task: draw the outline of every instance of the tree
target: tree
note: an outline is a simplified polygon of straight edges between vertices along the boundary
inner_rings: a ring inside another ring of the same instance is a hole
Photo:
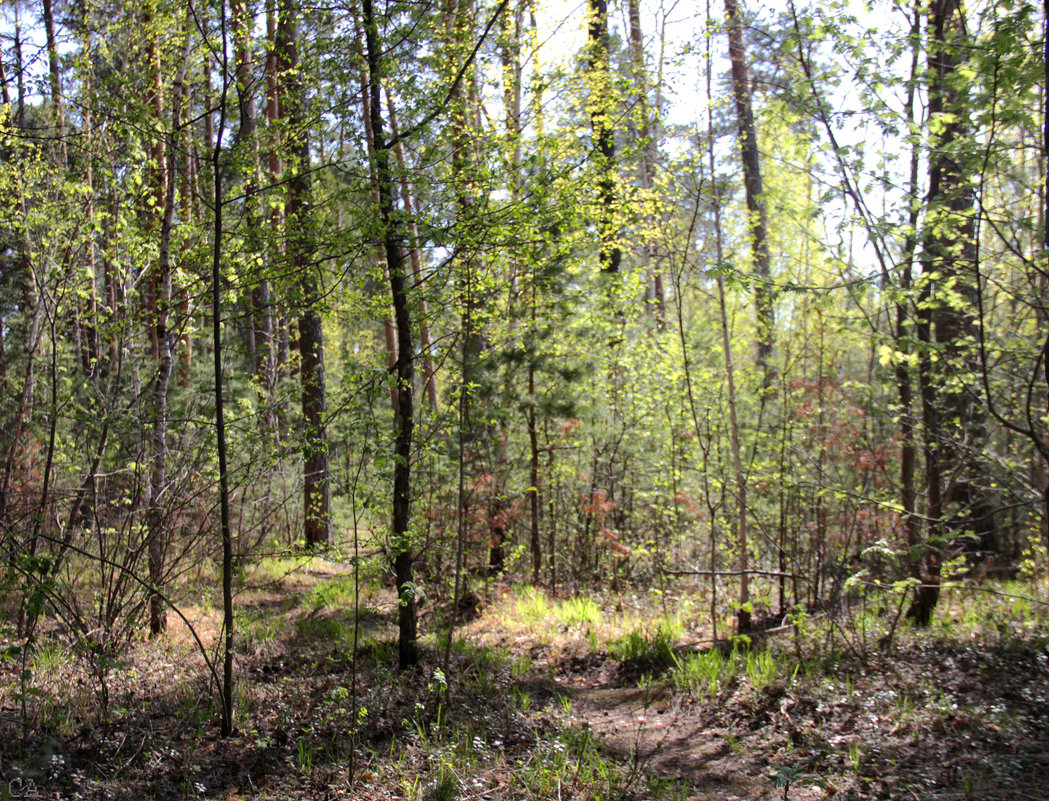
[[[221,0],[220,13],[221,41],[221,59],[220,64],[222,85],[219,107],[219,124],[212,154],[213,183],[213,212],[211,288],[216,444],[219,474],[220,531],[222,552],[223,642],[223,671],[220,691],[221,703],[221,733],[224,738],[233,735],[233,708],[234,696],[233,673],[235,623],[233,603],[233,553],[230,514],[224,396],[222,348],[222,322],[221,281],[224,243],[223,226],[223,181],[222,158],[229,82],[228,45],[225,0]],[[240,70],[241,60],[238,56],[237,79],[239,84],[243,76]]]
[[[775,333],[774,296],[771,274],[771,263],[767,241],[768,224],[761,171],[761,163],[751,97],[751,89],[740,10],[736,0],[725,0],[725,13],[738,132],[738,137],[744,181],[752,255],[754,296],[757,322],[756,363],[763,375],[763,389],[769,389],[772,377],[771,361]]]
[[[607,0],[588,0],[588,76],[590,83],[589,109],[593,141],[593,161],[597,179],[597,212],[596,229],[599,242],[601,270],[608,273],[618,273],[622,260],[622,250],[618,243],[617,223],[616,156],[613,122],[615,99],[613,91],[610,62],[611,50],[609,33]]]
[[[172,301],[172,233],[175,217],[176,193],[176,162],[182,125],[183,86],[187,73],[191,51],[190,14],[188,10],[184,22],[182,56],[171,88],[171,118],[170,141],[156,149],[156,155],[166,163],[158,173],[158,191],[162,193],[158,272],[154,287],[155,318],[154,345],[158,367],[154,386],[152,446],[153,450],[147,523],[149,527],[149,568],[151,581],[158,590],[164,586],[164,567],[169,535],[165,518],[164,496],[167,490],[167,435],[168,393],[173,364],[173,335],[169,329]],[[158,593],[150,599],[150,630],[156,636],[166,629],[166,603]],[[161,82],[158,74],[154,85],[159,96]]]
[[[371,0],[362,0],[362,21],[365,35],[371,122],[371,152],[375,167],[382,242],[389,275],[398,344],[395,376],[397,404],[394,417],[394,477],[391,533],[395,552],[394,559],[395,580],[399,603],[399,665],[403,669],[413,666],[418,660],[416,603],[413,564],[414,556],[411,538],[411,475],[414,422],[414,355],[407,279],[401,242],[406,239],[402,217],[396,213],[394,201],[394,177],[391,159],[391,141],[386,138],[382,107],[382,83],[385,66],[379,35],[379,22]]]
[[[632,77],[636,85],[637,107],[638,167],[643,204],[652,205],[655,176],[659,150],[658,143],[659,122],[650,109],[648,72],[646,68],[644,38],[641,26],[639,0],[628,0],[629,44]],[[642,268],[649,272],[646,282],[646,302],[652,304],[652,311],[657,329],[662,330],[666,322],[666,302],[663,271],[655,241],[655,230],[648,230],[641,235],[647,240],[642,247]],[[646,228],[654,228],[654,221],[650,215],[646,222]],[[659,114],[659,86],[654,111]]]
[[[917,297],[917,333],[920,343],[919,380],[924,437],[925,476],[929,518],[928,546],[915,555],[919,584],[911,613],[919,624],[928,626],[939,596],[940,552],[951,529],[965,528],[972,501],[972,456],[966,454],[970,437],[978,437],[979,425],[971,395],[957,375],[969,373],[973,364],[976,244],[974,222],[975,197],[967,174],[966,155],[968,103],[955,75],[966,58],[967,39],[964,12],[957,0],[937,0],[928,11],[928,125],[934,146],[929,159],[928,198],[921,257],[922,275]]]
[[[330,497],[330,466],[327,430],[327,395],[325,375],[323,326],[319,306],[321,300],[317,276],[318,265],[311,259],[313,249],[310,189],[312,167],[306,111],[306,98],[299,53],[299,7],[296,0],[281,0],[278,15],[276,42],[281,74],[284,83],[282,107],[287,125],[287,142],[285,164],[287,187],[286,213],[287,223],[287,254],[300,291],[299,342],[304,464],[304,538],[307,546],[326,546],[332,543]]]

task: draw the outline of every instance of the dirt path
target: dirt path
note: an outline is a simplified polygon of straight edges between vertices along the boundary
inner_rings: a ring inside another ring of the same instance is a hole
[[[606,751],[652,781],[685,788],[689,798],[704,798],[729,800],[758,798],[767,787],[765,779],[736,754],[726,733],[708,713],[664,687],[635,688],[585,689],[575,695],[572,712],[598,735]]]
[[[554,679],[552,690],[570,702],[570,710],[566,712],[564,724],[590,728],[603,752],[629,768],[632,782],[671,791],[669,796],[716,801],[738,801],[771,798],[770,770],[757,759],[747,758],[748,750],[739,737],[733,737],[729,722],[721,719],[717,708],[695,702],[688,695],[664,682],[639,683],[624,675],[616,660],[590,653],[562,653],[547,662],[548,653],[538,652],[538,666]],[[818,792],[804,793],[792,788],[790,798],[796,801],[823,796]]]
[[[894,798],[951,799],[966,797],[1003,800],[1043,798],[1049,776],[1048,707],[1049,651],[975,643],[940,643],[915,644],[888,659],[835,665],[828,672],[787,682],[779,679],[756,691],[744,676],[732,680],[716,697],[695,698],[665,682],[634,686],[617,678],[614,661],[574,658],[563,661],[555,676],[559,691],[572,700],[567,723],[590,728],[605,752],[627,766],[641,787],[657,785],[676,790],[670,797],[731,801]],[[785,795],[784,780],[792,781]]]

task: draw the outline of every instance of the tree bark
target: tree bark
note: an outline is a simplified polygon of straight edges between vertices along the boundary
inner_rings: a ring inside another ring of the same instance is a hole
[[[419,245],[420,239],[415,216],[415,204],[409,181],[403,142],[397,141],[394,151],[400,175],[400,185],[403,210],[408,223],[409,242],[408,253],[414,282],[417,287],[423,282],[422,263]],[[436,410],[438,406],[438,398],[435,368],[432,355],[432,343],[429,325],[429,310],[427,302],[424,297],[419,299],[419,331],[422,359],[424,394],[432,410]],[[398,140],[399,132],[393,99],[387,91],[387,105],[392,136]]]
[[[589,15],[588,30],[589,40],[590,114],[597,174],[598,213],[597,228],[601,246],[599,258],[602,272],[618,273],[622,260],[622,252],[616,241],[616,217],[615,144],[612,123],[613,99],[610,66],[610,40],[608,26],[607,0],[588,0]]]
[[[182,122],[182,91],[190,55],[190,36],[187,28],[182,57],[172,88],[172,100],[170,144],[165,150],[167,162],[165,173],[169,176],[166,182],[160,234],[154,337],[156,342],[158,367],[153,400],[152,460],[147,524],[149,535],[148,557],[150,581],[154,588],[162,590],[165,582],[164,571],[169,535],[166,522],[167,487],[167,396],[173,364],[173,336],[169,328],[172,297],[172,263],[171,238],[174,220],[175,194],[175,161]],[[166,604],[159,591],[150,595],[150,631],[155,637],[167,629]]]
[[[735,101],[740,151],[749,220],[748,224],[751,242],[757,329],[755,361],[763,376],[763,389],[769,389],[773,376],[771,361],[774,344],[774,294],[771,279],[771,265],[767,239],[767,218],[761,171],[761,162],[753,113],[751,89],[739,6],[736,0],[724,0],[732,77],[733,93]]]
[[[368,70],[372,144],[372,155],[375,165],[384,250],[387,263],[398,339],[398,356],[396,374],[398,400],[394,423],[394,479],[392,517],[392,536],[395,553],[394,566],[399,602],[399,666],[405,670],[418,662],[417,622],[413,565],[413,552],[410,534],[411,464],[414,419],[413,399],[414,355],[412,341],[412,330],[403,253],[399,243],[404,239],[403,221],[395,211],[393,177],[389,144],[385,138],[381,99],[381,80],[384,72],[383,53],[379,42],[378,23],[371,0],[362,0],[362,12]]]
[[[737,616],[737,632],[743,634],[751,628],[750,576],[748,542],[747,478],[743,468],[736,398],[735,369],[731,345],[724,278],[719,268],[717,275],[718,303],[724,367],[725,367],[731,453],[736,484],[738,568],[740,581]],[[724,264],[720,195],[718,189],[715,160],[710,59],[709,48],[707,54],[708,136],[708,159],[713,192],[716,258],[719,267]],[[746,80],[741,34],[738,28],[738,15],[734,0],[726,0],[726,11],[729,17],[730,41],[733,42],[732,21],[736,21],[739,48],[734,57],[733,64],[734,83],[737,76],[737,62],[742,68],[742,79]],[[749,87],[745,98],[749,110]],[[758,187],[760,191],[760,174],[758,174]]]
[[[313,246],[311,211],[310,152],[303,85],[299,67],[299,9],[297,0],[280,0],[276,37],[284,86],[284,110],[288,134],[285,170],[287,174],[287,256],[299,284],[302,308],[299,319],[300,378],[303,423],[304,481],[304,539],[307,547],[326,546],[332,544],[330,501],[330,460],[326,423],[327,407],[322,320],[318,309],[320,298],[315,265],[312,260]]]
[[[922,350],[919,361],[919,380],[924,431],[925,482],[928,501],[927,518],[929,522],[924,547],[914,555],[918,588],[910,613],[919,625],[929,625],[939,597],[941,551],[950,532],[971,525],[969,513],[984,505],[975,499],[973,456],[965,454],[967,441],[980,438],[982,425],[968,392],[958,384],[964,380],[963,372],[975,368],[971,344],[974,338],[973,311],[978,305],[975,271],[975,196],[963,160],[964,144],[969,135],[967,104],[954,76],[965,57],[963,50],[967,43],[965,17],[958,0],[934,0],[928,11],[929,124],[934,144],[929,159],[929,185],[922,258],[922,283],[919,295],[917,331]]]
[[[257,122],[257,107],[252,89],[253,79],[252,28],[254,20],[246,0],[232,0],[230,5],[235,59],[235,75],[238,105],[239,129],[237,136],[239,146],[248,150],[249,156],[243,172],[245,232],[249,257],[261,252],[260,231],[261,206],[256,196],[261,180],[261,156]],[[250,297],[251,342],[250,349],[254,357],[252,366],[258,382],[259,400],[264,409],[265,431],[272,437],[276,432],[274,367],[276,359],[270,284],[266,275],[249,275],[252,286]]]
[[[366,62],[360,73],[361,104],[369,162],[369,175],[371,187],[372,200],[377,209],[380,204],[377,175],[373,149],[374,138],[372,125],[371,104]],[[388,370],[391,377],[396,374],[398,359],[398,341],[392,313],[388,311],[383,315],[383,343],[385,348]],[[380,265],[387,288],[390,284],[389,269],[386,260],[383,242],[375,243],[376,263]],[[390,396],[392,412],[396,417],[399,406],[397,381],[390,382]],[[387,94],[387,105],[393,137],[397,138],[393,99]],[[358,43],[362,41],[356,13],[354,13],[355,33]],[[414,227],[414,223],[410,218],[407,199],[404,199],[405,216],[409,216],[409,224]],[[407,180],[403,162],[397,161],[402,171],[402,182]],[[419,256],[413,249],[412,256],[413,269]],[[395,153],[404,151],[399,142],[395,149]],[[420,263],[420,274],[415,275],[418,283],[421,272]]]
[[[223,649],[223,670],[221,692],[221,736],[228,737],[233,734],[233,652],[235,629],[233,598],[233,554],[230,518],[226,439],[225,435],[222,354],[222,335],[221,272],[223,245],[223,198],[222,151],[227,112],[228,82],[228,47],[225,22],[225,0],[220,0],[222,40],[221,59],[222,85],[219,106],[219,123],[212,151],[214,216],[213,221],[211,288],[215,415],[217,452],[219,467],[220,524],[222,547]]]
[[[67,150],[65,138],[63,112],[63,105],[57,44],[53,8],[53,0],[43,0],[43,19],[45,24],[46,44],[48,56],[49,72],[49,80],[52,104],[52,115],[58,147],[60,163],[63,168],[67,165]]]
[[[912,554],[918,554],[922,545],[921,521],[917,508],[918,499],[916,481],[918,422],[914,415],[913,381],[912,370],[905,358],[900,358],[894,370],[896,387],[900,405],[900,425],[901,429],[900,464],[901,500],[905,541]],[[911,201],[911,210],[908,216],[908,234],[905,238],[899,273],[899,288],[906,299],[912,290],[914,260],[917,247],[917,235],[919,220],[919,205],[917,201],[919,190],[920,142],[914,141],[910,157],[909,194]],[[911,32],[914,44],[910,74],[911,80],[906,106],[907,119],[916,126],[915,96],[918,79],[921,23],[921,10],[917,6],[914,10]],[[905,298],[895,302],[895,339],[897,348],[904,348],[912,325]],[[888,287],[891,278],[885,269],[882,282]],[[914,574],[920,578],[920,563]]]
[[[628,0],[628,12],[630,35],[630,51],[634,81],[637,95],[637,124],[639,171],[641,186],[645,193],[644,203],[650,202],[649,194],[652,190],[658,151],[658,123],[652,117],[649,106],[648,89],[648,78],[645,62],[644,41],[640,18],[639,0]],[[663,281],[663,272],[659,263],[658,251],[653,238],[655,221],[651,215],[646,215],[646,241],[642,244],[643,266],[649,273],[648,302],[651,306],[649,310],[653,316],[657,330],[664,330],[666,323],[666,302]]]

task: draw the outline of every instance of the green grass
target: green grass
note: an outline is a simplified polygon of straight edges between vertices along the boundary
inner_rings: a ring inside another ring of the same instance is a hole
[[[554,740],[542,744],[528,760],[518,763],[516,778],[533,799],[547,799],[565,797],[592,799],[596,801],[607,801],[624,797],[627,787],[623,769],[614,762],[604,758],[592,730],[586,726],[563,729]]]
[[[308,591],[302,602],[302,607],[318,611],[325,609],[332,609],[353,610],[357,591],[353,576],[347,575],[345,576],[336,576],[318,583]]]
[[[427,787],[423,794],[423,801],[455,801],[460,797],[461,789],[459,780],[449,765],[442,764],[436,781]]]
[[[525,625],[541,623],[552,616],[550,599],[540,590],[533,587],[526,587],[517,599],[513,612],[516,619]]]
[[[246,584],[257,586],[273,585],[279,589],[290,576],[299,572],[317,558],[307,554],[290,555],[266,557],[245,565],[243,569],[243,576]]]
[[[497,681],[499,674],[510,665],[509,659],[505,652],[499,648],[476,644],[465,638],[457,638],[452,642],[451,653],[462,658],[465,664],[460,665],[457,675],[459,681],[466,681],[476,690],[483,693],[496,692],[498,688]]]
[[[767,650],[756,651],[751,649],[746,652],[746,672],[751,685],[756,690],[762,690],[775,679],[777,668],[776,660],[771,652]]]
[[[553,619],[566,626],[573,627],[598,624],[602,618],[601,610],[593,599],[585,596],[579,596],[559,601],[552,600],[540,590],[530,587],[522,592],[516,603],[515,616],[524,625],[536,625]]]
[[[302,638],[335,644],[346,645],[352,644],[354,629],[352,615],[307,615],[297,620],[295,626],[296,631]]]
[[[239,627],[238,635],[248,653],[256,653],[267,645],[275,642],[285,635],[287,628],[284,616],[270,611],[262,612],[241,613],[237,622]]]
[[[554,617],[565,625],[574,626],[592,625],[602,621],[602,612],[594,600],[588,597],[576,597],[568,599],[555,605],[553,611]]]
[[[740,676],[745,674],[753,689],[760,691],[773,682],[778,672],[778,663],[773,651],[749,649],[741,650],[735,648],[728,656],[724,656],[716,647],[702,653],[692,654],[676,660],[670,677],[676,687],[696,697],[716,696]]]
[[[54,639],[47,639],[39,642],[33,652],[32,663],[36,672],[47,674],[59,671],[70,657],[62,643]]]
[[[608,652],[617,660],[636,669],[647,670],[664,670],[676,663],[674,649],[678,643],[681,635],[681,626],[674,621],[665,619],[651,632],[646,632],[639,628],[632,629],[624,636],[608,641]]]
[[[676,686],[693,696],[700,697],[705,695],[714,696],[720,693],[734,674],[735,663],[733,658],[726,660],[716,647],[702,653],[690,654],[676,662],[670,678]]]

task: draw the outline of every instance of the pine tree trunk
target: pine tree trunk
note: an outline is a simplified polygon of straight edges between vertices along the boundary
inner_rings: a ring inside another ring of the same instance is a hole
[[[757,322],[756,363],[763,376],[763,388],[767,390],[771,385],[773,375],[771,361],[774,344],[774,295],[771,280],[771,266],[767,238],[767,219],[757,137],[753,114],[750,82],[739,7],[736,0],[724,0],[734,96],[735,102],[741,159],[748,213],[753,267],[753,282]]]
[[[286,212],[287,230],[287,257],[299,285],[302,307],[298,323],[299,336],[301,399],[303,422],[304,483],[304,539],[307,546],[326,546],[332,544],[330,501],[330,461],[326,422],[327,408],[323,328],[318,306],[320,299],[313,254],[311,208],[310,151],[305,108],[304,88],[299,70],[299,9],[296,0],[281,0],[278,16],[276,39],[284,85],[284,109],[288,135],[285,170],[288,175]]]
[[[628,11],[630,34],[629,42],[633,74],[637,96],[637,122],[639,173],[642,189],[648,194],[652,189],[658,152],[657,133],[659,126],[653,119],[649,108],[648,87],[648,77],[645,65],[644,38],[641,26],[639,0],[629,0]],[[656,246],[653,240],[654,221],[649,214],[645,224],[650,230],[642,247],[642,266],[649,274],[648,300],[657,330],[664,330],[666,323],[666,302],[663,284],[663,275]]]
[[[233,0],[230,5],[235,58],[235,73],[239,121],[238,139],[240,147],[248,149],[250,154],[244,172],[244,223],[249,257],[261,253],[260,235],[261,206],[253,199],[261,182],[261,156],[257,125],[257,112],[255,98],[252,89],[254,79],[251,41],[253,18],[247,7],[247,0]],[[270,285],[268,278],[264,275],[248,276],[253,283],[250,295],[248,318],[251,322],[249,349],[253,357],[252,367],[258,382],[259,400],[264,410],[265,430],[271,437],[276,434],[274,367],[276,360]]]
[[[747,479],[742,460],[735,380],[735,366],[732,353],[724,278],[719,270],[717,277],[719,315],[726,381],[731,453],[736,487],[736,528],[740,582],[737,615],[737,633],[745,633],[751,626],[748,536]],[[708,102],[708,155],[710,175],[715,194],[713,201],[716,255],[718,266],[724,263],[720,196],[718,192],[714,149],[713,104]],[[708,49],[707,90],[708,101],[712,100],[710,54]],[[726,10],[734,6],[734,0],[726,0]],[[729,16],[731,28],[731,18],[738,15],[734,13]],[[733,66],[735,78],[736,61]]]
[[[972,456],[965,453],[965,440],[982,437],[982,423],[966,390],[953,385],[957,373],[977,368],[969,343],[974,337],[973,311],[977,307],[975,272],[976,247],[974,221],[975,196],[962,161],[963,141],[969,137],[967,105],[956,78],[967,36],[963,10],[956,0],[936,0],[928,9],[929,124],[935,131],[929,167],[928,208],[926,213],[917,330],[922,350],[919,361],[919,379],[924,430],[925,484],[928,501],[928,531],[915,571],[920,582],[911,614],[919,625],[929,625],[939,597],[941,553],[954,528],[970,526],[971,511],[984,506],[973,498],[974,465]]]

